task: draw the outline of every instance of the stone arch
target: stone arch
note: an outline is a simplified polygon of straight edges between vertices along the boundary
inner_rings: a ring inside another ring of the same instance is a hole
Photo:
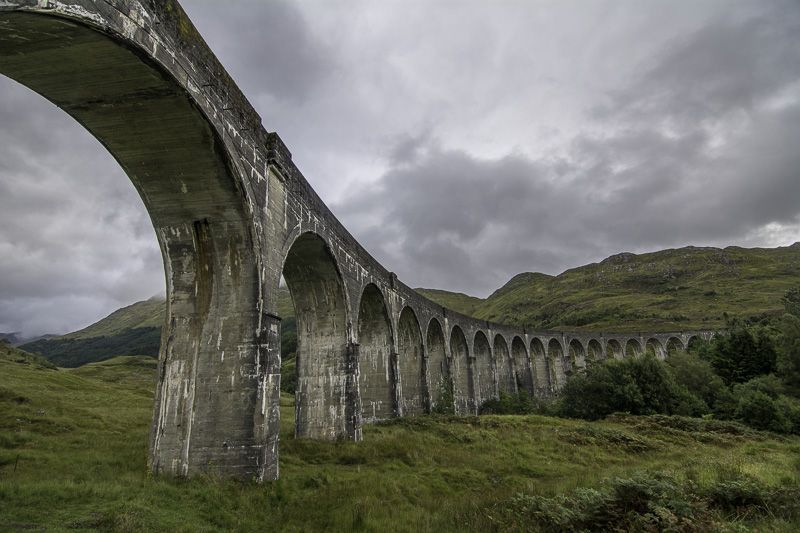
[[[532,363],[534,381],[536,390],[538,395],[549,394],[552,390],[551,371],[549,362],[544,345],[538,337],[533,337],[530,343],[530,351]]]
[[[355,374],[348,363],[350,359],[347,331],[349,322],[343,282],[334,257],[326,243],[318,234],[304,233],[295,239],[284,262],[283,272],[294,306],[297,325],[297,386],[295,396],[295,435],[302,438],[335,439],[343,437],[354,437],[358,427],[353,427],[354,414],[348,400],[357,394]]]
[[[660,341],[656,338],[649,338],[645,344],[645,353],[649,354],[656,358],[661,360],[665,359],[666,355],[664,347]]]
[[[548,366],[550,370],[550,382],[552,387],[558,389],[563,386],[566,380],[565,363],[565,358],[564,351],[560,342],[556,338],[552,338],[548,343],[547,350],[547,356]]]
[[[696,350],[698,346],[702,343],[702,338],[698,335],[690,335],[687,341],[686,346],[687,351],[692,351]]]
[[[619,360],[624,358],[623,350],[622,346],[618,340],[614,339],[610,339],[607,343],[606,350],[607,358],[612,359],[617,359]]]
[[[250,191],[224,141],[220,128],[207,117],[181,80],[151,58],[149,53],[123,41],[106,28],[54,15],[5,10],[0,15],[0,73],[35,91],[75,119],[110,152],[135,186],[149,214],[162,253],[166,282],[167,308],[159,360],[159,375],[163,377],[156,391],[153,428],[149,439],[152,471],[186,476],[205,470],[211,463],[234,477],[277,477],[277,433],[263,429],[277,422],[278,413],[261,409],[265,394],[276,403],[280,359],[272,329],[260,327],[273,320],[265,312],[259,276],[261,259],[252,253],[256,243],[247,200]],[[221,446],[215,433],[205,428],[223,426],[237,439],[237,447]],[[242,448],[259,457],[259,466],[242,461]],[[174,392],[188,390],[192,396]]]
[[[495,376],[491,347],[485,333],[479,330],[476,333],[473,339],[473,388],[475,395],[476,406],[480,406],[486,400],[496,397]]]
[[[568,363],[567,367],[571,373],[575,373],[584,369],[586,365],[585,360],[586,360],[585,351],[582,343],[577,339],[573,339],[569,342],[568,349]]]
[[[510,394],[516,392],[516,382],[514,372],[514,366],[506,339],[500,334],[496,334],[494,339],[493,348],[498,387],[499,391],[505,392]]]
[[[394,377],[392,351],[392,334],[389,316],[382,292],[375,284],[371,283],[366,285],[362,291],[358,315],[358,351],[359,385],[363,421],[367,423],[387,419],[396,415]]]
[[[447,362],[444,333],[440,322],[436,318],[432,318],[429,322],[426,335],[426,360],[428,400],[428,410],[436,409],[443,395],[449,398],[452,403],[453,384]],[[447,411],[454,406],[447,406]]]
[[[517,389],[519,391],[526,391],[531,397],[534,393],[534,384],[531,365],[531,361],[526,350],[525,343],[521,337],[515,336],[512,340],[512,345],[511,350]]]
[[[666,349],[667,356],[671,356],[678,351],[682,351],[685,349],[683,344],[679,337],[670,337],[667,342]]]
[[[411,307],[407,306],[401,311],[398,323],[398,353],[397,357],[400,376],[400,414],[405,415],[416,415],[424,412],[425,406],[425,376],[422,335],[416,314]]]
[[[624,358],[628,359],[631,358],[635,358],[639,357],[642,353],[642,349],[641,345],[637,339],[631,338],[626,341],[625,347]]]
[[[603,351],[601,343],[596,339],[590,339],[587,345],[587,364],[590,364],[598,362],[604,359]]]
[[[468,345],[463,330],[457,325],[452,328],[450,339],[450,351],[451,353],[449,366],[453,383],[455,406],[457,414],[466,414],[475,412],[474,403],[475,394],[474,396],[472,373],[472,366],[469,361],[470,357]]]

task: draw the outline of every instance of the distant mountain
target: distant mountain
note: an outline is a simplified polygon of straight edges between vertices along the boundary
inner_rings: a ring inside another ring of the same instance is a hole
[[[748,318],[780,313],[782,309],[781,298],[789,288],[800,286],[800,244],[772,249],[728,247],[724,249],[688,247],[643,254],[621,253],[596,263],[568,270],[557,276],[535,273],[521,273],[484,300],[446,291],[419,289],[420,293],[441,304],[481,319],[545,329],[588,329],[608,331],[659,331],[721,327],[725,321],[724,316]]]

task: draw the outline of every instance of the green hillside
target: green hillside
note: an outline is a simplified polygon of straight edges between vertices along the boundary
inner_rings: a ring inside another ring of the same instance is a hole
[[[783,312],[780,298],[789,288],[800,286],[800,243],[791,246],[771,249],[729,247],[724,249],[689,247],[644,254],[621,253],[600,262],[569,270],[557,276],[534,273],[519,274],[485,300],[480,301],[445,291],[423,291],[425,295],[437,302],[481,319],[546,329],[588,329],[608,331],[672,330],[714,328],[724,325],[724,315],[747,318]]]
[[[293,411],[291,397],[281,399],[281,481],[264,484],[227,482],[210,476],[186,481],[150,477],[145,469],[156,364],[151,358],[122,357],[73,369],[56,369],[7,346],[0,353],[0,530],[96,531],[339,531],[497,531],[574,529],[589,518],[594,528],[613,530],[742,531],[797,531],[799,522],[800,439],[753,431],[737,424],[669,417],[614,417],[604,422],[585,422],[540,416],[420,417],[365,427],[363,443],[298,440],[292,437]]]

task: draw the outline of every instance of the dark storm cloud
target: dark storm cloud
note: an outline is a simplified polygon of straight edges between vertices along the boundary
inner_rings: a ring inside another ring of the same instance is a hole
[[[261,115],[267,129],[279,132],[310,182],[359,241],[408,284],[487,294],[519,271],[556,272],[624,250],[637,251],[692,244],[772,245],[797,235],[800,227],[800,39],[800,8],[796,2],[611,2],[496,3],[463,1],[455,12],[450,3],[362,2],[215,1],[183,0],[188,14]],[[121,306],[163,290],[164,282],[159,250],[146,212],[129,181],[106,151],[66,115],[27,91],[0,77],[0,331],[61,332],[83,326]]]
[[[269,94],[280,100],[287,101],[295,105],[302,104],[322,83],[333,67],[330,57],[309,30],[301,14],[291,2],[279,0],[262,1],[256,0],[239,0],[220,9],[219,1],[186,1],[183,6],[225,67],[247,95]]]
[[[668,44],[629,86],[610,95],[609,102],[593,111],[602,133],[577,135],[563,157],[539,159],[513,155],[488,160],[457,150],[444,150],[428,139],[408,139],[398,143],[390,158],[394,166],[376,184],[334,206],[346,219],[370,220],[373,225],[356,229],[376,255],[411,283],[486,294],[518,272],[531,269],[552,273],[623,250],[645,250],[696,243],[723,243],[741,241],[748,233],[773,223],[796,224],[800,214],[800,52],[798,9],[789,13],[774,11],[755,15],[740,21],[722,20],[689,36]],[[387,226],[398,241],[386,240]]]

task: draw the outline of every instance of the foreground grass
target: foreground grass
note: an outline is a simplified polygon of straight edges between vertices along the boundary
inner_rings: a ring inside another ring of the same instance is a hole
[[[603,422],[591,423],[536,416],[489,416],[477,418],[419,417],[365,428],[363,443],[306,441],[293,439],[291,397],[282,401],[281,481],[259,485],[208,478],[180,481],[148,477],[145,464],[154,384],[154,361],[146,358],[120,358],[71,370],[48,369],[37,364],[0,357],[0,530],[38,528],[53,530],[162,530],[195,531],[280,529],[284,531],[333,530],[491,530],[531,526],[517,523],[520,497],[569,495],[588,487],[602,487],[609,479],[634,477],[644,472],[658,472],[703,488],[723,479],[745,476],[769,487],[794,487],[800,483],[800,441],[748,430],[740,426],[664,417],[617,417]],[[711,511],[716,525],[791,531],[800,525],[771,512],[752,513],[721,509]]]

